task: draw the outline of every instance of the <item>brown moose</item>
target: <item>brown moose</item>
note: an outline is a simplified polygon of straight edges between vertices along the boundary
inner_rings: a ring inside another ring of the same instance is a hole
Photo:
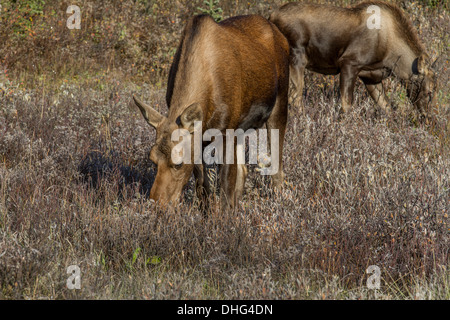
[[[210,182],[206,175],[204,164],[174,164],[171,153],[176,143],[171,140],[171,134],[178,128],[187,129],[192,136],[195,130],[194,123],[201,121],[203,131],[214,128],[224,133],[228,129],[240,129],[261,128],[265,123],[268,130],[279,129],[279,172],[272,177],[276,186],[281,186],[283,179],[282,154],[287,115],[289,76],[289,45],[286,39],[272,23],[260,16],[243,16],[235,17],[216,23],[209,15],[199,15],[190,19],[186,25],[170,71],[167,90],[166,99],[169,109],[167,118],[149,106],[133,96],[134,102],[139,108],[147,122],[156,129],[156,142],[150,153],[150,158],[157,166],[157,174],[150,193],[150,198],[164,205],[177,203],[185,186],[194,172],[197,192],[203,200],[211,189]],[[243,191],[247,172],[246,165],[235,164],[223,164],[219,166],[221,198],[227,207],[234,207]]]
[[[335,75],[340,73],[340,87],[343,112],[347,112],[352,105],[354,86],[358,77],[362,80],[370,95],[380,107],[389,112],[390,106],[381,82],[392,74],[399,78],[406,85],[408,98],[424,117],[436,101],[436,79],[430,60],[411,23],[397,6],[379,1],[365,2],[350,8],[343,8],[326,5],[295,3],[287,3],[271,14],[270,19],[288,39],[291,49],[290,76],[300,98],[303,91],[305,69],[327,75]]]

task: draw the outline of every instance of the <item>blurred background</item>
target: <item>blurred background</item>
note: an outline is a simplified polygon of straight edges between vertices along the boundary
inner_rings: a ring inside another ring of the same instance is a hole
[[[8,1],[2,0],[0,18],[0,81],[13,80],[14,84],[37,86],[45,76],[48,82],[77,81],[90,82],[107,75],[135,81],[144,81],[163,86],[186,19],[194,14],[210,13],[217,21],[234,15],[259,14],[268,17],[271,11],[285,1],[275,0],[193,0],[160,1],[156,0],[137,0],[73,1],[48,0]],[[448,2],[443,0],[422,0],[420,1],[393,1],[405,10],[412,20],[426,42],[430,31],[428,26],[443,28],[442,38],[448,37],[448,28],[439,16],[448,10]],[[70,5],[78,5],[81,11],[81,30],[69,30],[65,23],[71,15],[65,12]],[[313,1],[317,3],[327,3],[342,6],[349,6],[359,1],[336,0],[338,1]],[[441,42],[428,44],[434,56],[446,46]]]

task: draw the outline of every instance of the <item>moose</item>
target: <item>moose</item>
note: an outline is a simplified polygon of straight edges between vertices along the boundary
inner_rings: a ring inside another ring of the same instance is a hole
[[[228,129],[257,129],[266,125],[267,130],[279,130],[279,151],[278,158],[281,160],[288,110],[289,70],[289,43],[277,27],[263,17],[255,15],[233,17],[217,23],[209,15],[198,15],[189,19],[185,27],[169,73],[166,100],[169,109],[167,117],[133,95],[132,104],[137,106],[148,123],[156,129],[156,142],[150,152],[150,158],[157,166],[156,178],[150,192],[150,198],[163,205],[175,205],[180,198],[183,189],[193,173],[196,180],[196,191],[202,203],[207,203],[206,199],[213,189],[204,164],[186,163],[175,163],[171,155],[176,143],[171,138],[173,132],[181,128],[186,130],[192,135],[198,130],[216,129],[223,133]],[[236,163],[230,164],[219,164],[220,203],[226,208],[236,208],[237,203],[243,192],[247,173],[246,165]],[[275,188],[281,187],[283,180],[282,160],[278,172],[272,176]],[[205,148],[205,142],[200,148]]]
[[[360,3],[350,8],[341,8],[328,5],[293,3],[285,4],[271,14],[269,20],[275,24],[286,37],[290,45],[290,76],[298,95],[302,96],[304,85],[304,77],[305,69],[327,75],[335,75],[340,74],[341,112],[346,112],[351,108],[355,83],[358,77],[362,80],[369,94],[377,104],[388,113],[392,109],[385,94],[382,81],[391,75],[397,76],[406,87],[408,98],[423,117],[427,116],[430,110],[436,103],[436,78],[432,64],[411,23],[396,5],[378,1]],[[374,27],[370,23],[370,19],[378,19],[379,25]],[[379,16],[373,17],[374,12]]]

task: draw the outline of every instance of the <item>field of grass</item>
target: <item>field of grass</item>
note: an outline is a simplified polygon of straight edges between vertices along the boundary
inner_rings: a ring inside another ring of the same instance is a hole
[[[342,120],[336,120],[336,110],[340,103],[338,78],[307,73],[303,111],[290,104],[284,159],[286,182],[282,191],[273,193],[269,182],[251,167],[244,197],[236,214],[225,214],[217,209],[205,220],[199,210],[191,181],[186,189],[181,206],[168,210],[157,209],[148,199],[156,169],[147,156],[156,136],[137,110],[127,107],[132,94],[136,93],[162,112],[166,112],[165,87],[168,71],[186,18],[207,8],[202,1],[117,0],[103,1],[80,0],[76,3],[81,9],[81,30],[68,30],[66,8],[73,2],[52,0],[10,1],[1,0],[0,25],[0,299],[398,299],[450,299],[449,241],[450,169],[449,11],[445,1],[396,1],[412,20],[431,57],[443,56],[438,66],[439,88],[439,109],[433,123],[416,122],[416,112],[406,100],[404,92],[394,78],[387,82],[390,98],[400,106],[390,117],[378,114],[360,82],[356,87],[354,108]],[[217,18],[250,13],[267,15],[283,1],[256,1],[222,0],[215,5]],[[81,289],[72,291],[67,286],[67,268],[72,265],[80,266]],[[380,288],[376,291],[367,287],[368,274],[365,270],[372,265],[379,266],[381,273]],[[326,1],[345,6],[358,2],[342,1]]]

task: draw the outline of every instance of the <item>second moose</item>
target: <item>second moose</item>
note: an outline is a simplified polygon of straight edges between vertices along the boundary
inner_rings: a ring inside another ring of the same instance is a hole
[[[384,92],[382,81],[393,74],[402,80],[407,87],[407,94],[410,100],[422,115],[427,116],[436,102],[436,78],[431,62],[410,21],[397,6],[379,1],[372,1],[362,3],[350,8],[343,8],[327,5],[296,3],[287,3],[271,14],[270,19],[282,32],[287,38],[291,47],[291,77],[301,99],[304,83],[304,75],[305,69],[328,75],[340,74],[340,86],[343,111],[348,111],[352,104],[354,87],[358,77],[363,81],[369,93],[379,106],[389,112],[390,108],[389,102]],[[373,27],[370,24],[374,12],[378,17],[379,26]]]

